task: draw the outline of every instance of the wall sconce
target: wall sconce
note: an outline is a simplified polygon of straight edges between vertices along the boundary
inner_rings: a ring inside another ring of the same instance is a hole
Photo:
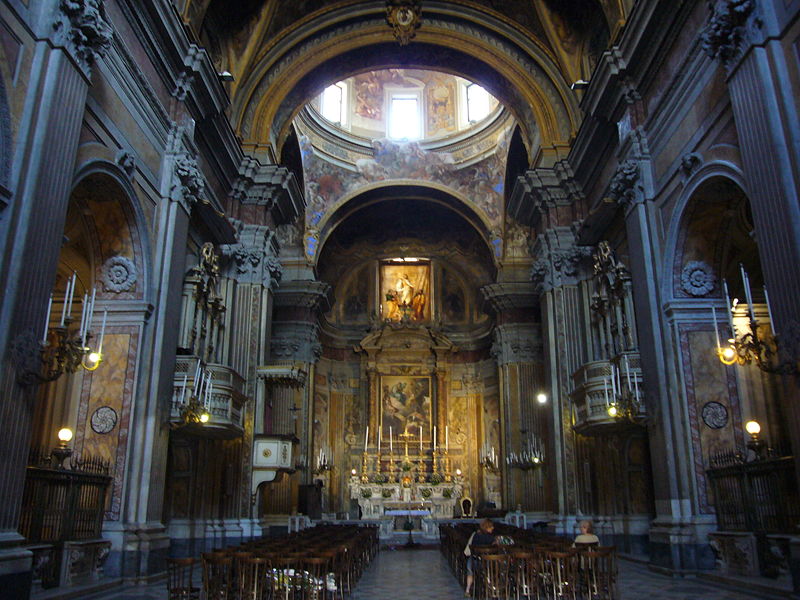
[[[94,351],[88,344],[93,337],[90,328],[93,320],[96,295],[96,289],[92,290],[91,297],[88,293],[84,294],[80,324],[77,330],[69,329],[73,322],[72,311],[77,274],[73,272],[72,276],[68,279],[59,324],[51,329],[50,322],[53,300],[53,294],[50,295],[44,329],[39,347],[41,363],[45,371],[27,370],[19,375],[20,382],[24,384],[52,382],[65,373],[74,373],[80,368],[89,371],[95,371],[102,361],[102,350],[108,310],[104,310],[98,347]]]
[[[69,428],[64,427],[58,431],[57,436],[59,440],[59,444],[51,452],[54,462],[54,468],[60,469],[64,469],[63,462],[72,455],[73,451],[68,445],[73,437],[73,431]]]
[[[784,356],[778,343],[778,336],[774,326],[769,299],[766,287],[763,288],[768,313],[772,330],[772,336],[759,335],[758,324],[755,315],[753,302],[748,275],[740,263],[740,268],[749,314],[749,330],[738,337],[733,322],[733,315],[739,302],[735,297],[731,303],[728,290],[727,281],[723,279],[723,284],[726,301],[726,310],[730,335],[727,345],[723,347],[720,343],[715,307],[711,306],[716,343],[716,353],[720,361],[726,365],[748,365],[754,362],[758,368],[767,373],[788,374],[798,374],[798,365],[796,361]]]
[[[539,393],[536,397],[538,404],[543,405],[547,403],[548,397],[545,393]]]
[[[487,444],[485,444],[481,451],[479,463],[482,467],[491,472],[495,473],[499,471],[499,465],[494,447]]]

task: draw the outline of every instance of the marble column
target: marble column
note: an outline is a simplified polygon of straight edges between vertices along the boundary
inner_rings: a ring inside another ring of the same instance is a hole
[[[0,330],[0,425],[0,456],[4,457],[0,483],[0,498],[13,499],[0,505],[0,585],[5,593],[26,598],[30,588],[31,570],[30,554],[18,548],[22,540],[17,532],[30,438],[35,385],[20,385],[20,376],[40,370],[39,352],[49,297],[60,251],[80,132],[93,63],[103,55],[109,46],[112,32],[102,9],[81,3],[72,4],[49,2],[36,15],[47,15],[43,23],[29,24],[32,30],[42,32],[27,51],[34,53],[27,88],[26,109],[21,115],[11,177],[7,184],[11,192],[0,223],[0,238],[4,259],[0,267],[0,282],[3,292],[0,302],[0,321],[7,325]]]

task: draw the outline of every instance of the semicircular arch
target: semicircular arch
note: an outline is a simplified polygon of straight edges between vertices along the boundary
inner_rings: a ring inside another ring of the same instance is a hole
[[[370,205],[396,199],[416,199],[435,203],[447,207],[472,226],[486,245],[487,250],[497,264],[498,259],[492,243],[493,236],[499,235],[491,229],[491,223],[478,211],[473,208],[465,197],[450,189],[433,183],[414,181],[396,181],[389,184],[384,182],[360,189],[355,193],[342,197],[320,222],[318,230],[318,249],[313,258],[315,266],[326,243],[338,226],[356,212]]]
[[[303,31],[295,31],[288,42],[261,56],[237,91],[233,106],[233,120],[240,136],[254,143],[272,143],[278,152],[289,131],[291,121],[308,101],[329,83],[366,71],[384,68],[422,68],[457,74],[482,85],[513,111],[524,130],[527,144],[539,143],[544,153],[561,154],[578,128],[580,113],[575,99],[550,55],[537,43],[498,19],[471,9],[455,20],[426,11],[425,28],[419,31],[414,41],[399,53],[381,12],[357,23],[342,21],[321,32],[324,22],[306,23]],[[319,17],[333,22],[336,12]],[[480,24],[474,21],[479,16],[484,22]]]

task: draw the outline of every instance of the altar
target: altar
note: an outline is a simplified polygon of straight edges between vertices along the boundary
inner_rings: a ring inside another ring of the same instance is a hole
[[[363,520],[379,520],[391,515],[398,516],[400,512],[413,512],[419,517],[435,519],[452,519],[455,515],[455,508],[462,494],[463,487],[460,481],[454,480],[450,482],[433,483],[427,482],[414,482],[410,484],[363,482],[355,476],[350,479],[350,497],[358,502]]]

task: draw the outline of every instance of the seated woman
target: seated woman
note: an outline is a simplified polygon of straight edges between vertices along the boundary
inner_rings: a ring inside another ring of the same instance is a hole
[[[473,571],[474,563],[474,559],[472,555],[472,547],[477,546],[497,545],[497,537],[493,534],[494,528],[494,523],[489,519],[484,519],[479,525],[479,529],[471,536],[463,553],[467,556],[467,572],[465,596],[470,596],[474,580],[474,575]]]
[[[594,533],[593,528],[593,524],[591,520],[582,520],[579,525],[580,533],[574,540],[574,544],[599,544],[599,538]]]

